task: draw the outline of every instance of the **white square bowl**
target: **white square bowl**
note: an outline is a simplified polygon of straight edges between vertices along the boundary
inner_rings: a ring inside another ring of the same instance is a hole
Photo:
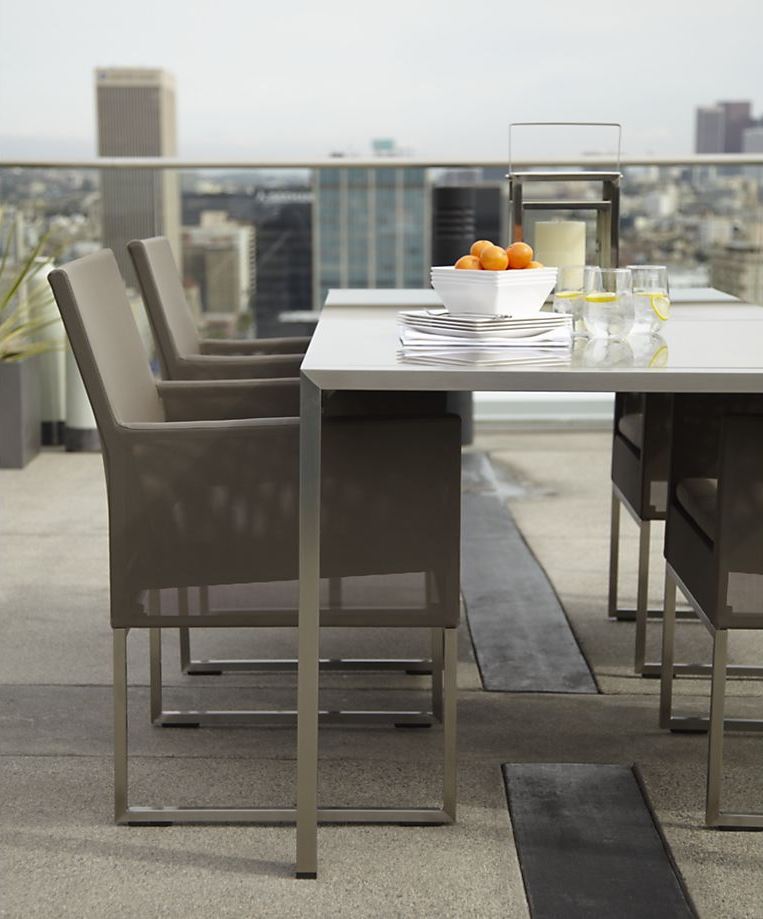
[[[493,272],[454,270],[454,277],[436,274],[432,276],[432,285],[450,313],[460,314],[502,315],[520,317],[538,314],[556,284],[556,270],[541,277],[536,275],[536,270],[509,272],[504,273],[522,276],[511,283],[486,283],[475,279],[471,280],[461,277],[466,274],[483,275],[502,275],[504,272]]]
[[[518,283],[525,284],[530,280],[537,282],[550,277],[557,278],[557,268],[551,268],[495,271],[459,269],[450,266],[442,268],[434,267],[430,269],[430,277],[464,283],[498,286],[509,285]]]

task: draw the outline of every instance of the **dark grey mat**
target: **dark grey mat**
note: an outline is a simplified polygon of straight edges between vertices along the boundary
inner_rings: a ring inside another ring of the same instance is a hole
[[[627,766],[592,764],[502,764],[511,819],[530,912],[533,919],[592,919],[599,916],[623,919],[682,919],[696,916],[676,874],[673,864],[633,770]]]
[[[466,453],[463,458],[462,549],[462,588],[472,640],[484,688],[492,691],[531,692],[597,693],[597,685],[572,631],[558,599],[544,571],[524,541],[507,507],[488,458],[482,453]]]

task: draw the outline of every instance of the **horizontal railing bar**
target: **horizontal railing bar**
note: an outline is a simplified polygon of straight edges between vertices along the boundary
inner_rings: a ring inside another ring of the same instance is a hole
[[[552,201],[526,201],[522,204],[525,210],[542,210],[571,209],[584,210],[582,209],[605,211],[611,210],[612,203],[608,201],[592,200],[554,200]]]
[[[196,160],[160,157],[101,157],[95,158],[58,160],[52,159],[0,159],[0,168],[67,169],[108,169],[255,170],[264,169],[297,170],[350,168],[354,169],[383,168],[461,168],[465,169],[484,168],[508,169],[507,160],[431,159],[409,158],[405,157],[373,158],[338,157],[310,160]],[[639,156],[623,157],[620,166],[710,166],[763,165],[763,153],[740,153],[736,154],[693,154],[655,157]],[[615,164],[615,156],[597,156],[580,158],[540,158],[514,162],[514,168],[527,169],[546,167],[560,168],[574,165],[585,168]]]

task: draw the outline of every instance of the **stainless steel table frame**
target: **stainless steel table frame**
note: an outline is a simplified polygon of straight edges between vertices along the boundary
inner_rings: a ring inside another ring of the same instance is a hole
[[[365,290],[331,292],[301,369],[300,500],[300,565],[298,655],[297,877],[317,877],[317,828],[319,819],[342,819],[338,811],[319,809],[317,797],[318,759],[319,602],[321,393],[327,390],[422,391],[715,392],[763,392],[763,308],[740,304],[723,305],[683,301],[666,325],[660,366],[598,366],[579,348],[568,365],[486,367],[412,364],[400,361],[396,308],[430,305],[431,292]],[[405,811],[351,810],[347,821],[389,822],[406,822]]]

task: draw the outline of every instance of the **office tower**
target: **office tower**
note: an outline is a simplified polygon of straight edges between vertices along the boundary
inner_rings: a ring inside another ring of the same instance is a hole
[[[313,174],[314,192],[313,223],[313,308],[320,309],[330,288],[367,288],[428,287],[430,213],[427,175],[424,169],[412,167],[378,167],[367,168],[336,167],[316,169]]]
[[[711,154],[724,152],[725,136],[725,112],[720,106],[711,106],[709,107],[697,107],[696,112],[696,127],[695,152],[699,154]]]
[[[167,73],[159,69],[133,68],[98,68],[95,73],[98,141],[98,155],[106,157],[155,157],[176,155],[175,80]],[[113,250],[127,283],[135,287],[133,270],[125,247],[131,239],[162,234],[168,237],[178,260],[180,256],[180,199],[177,173],[166,170],[105,169],[101,174],[102,202],[102,236],[104,246]]]
[[[308,192],[292,192],[285,195],[276,193],[268,196],[268,212],[258,221],[256,241],[257,259],[256,291],[254,298],[255,326],[257,337],[267,337],[310,334],[315,323],[283,322],[286,315],[294,321],[302,313],[312,310],[312,195]]]
[[[476,232],[476,188],[446,184],[432,189],[432,254],[433,264],[439,266],[453,264],[463,255],[469,252],[470,247],[477,237]]]
[[[201,312],[201,323],[209,331],[220,330],[225,336],[248,330],[251,323],[249,307],[254,271],[254,227],[230,222],[224,212],[209,211],[201,213],[199,227],[183,227],[183,273],[186,284],[198,289]]]
[[[745,130],[754,125],[751,102],[745,100],[720,102],[713,106],[696,108],[696,152],[708,154],[719,153],[743,153],[743,139]]]
[[[756,154],[763,153],[763,125],[759,124],[746,128],[743,133],[742,140],[742,153],[754,153]],[[760,168],[758,167],[750,167],[753,168]]]
[[[742,153],[742,140],[744,131],[752,124],[751,102],[747,101],[735,101],[731,102],[720,102],[719,106],[724,110],[724,153]]]

